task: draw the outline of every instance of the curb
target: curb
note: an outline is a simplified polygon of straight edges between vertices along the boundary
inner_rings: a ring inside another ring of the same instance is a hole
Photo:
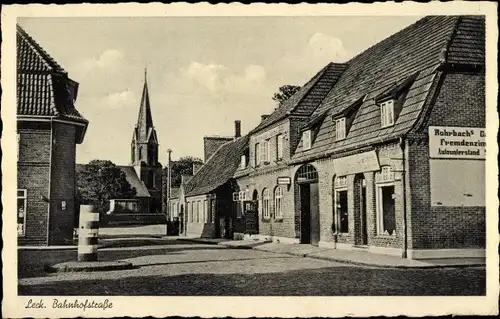
[[[425,269],[448,268],[458,268],[481,267],[485,267],[485,264],[475,263],[467,264],[445,265],[435,265],[431,264],[419,266],[401,265],[391,265],[371,264],[373,263],[355,261],[337,258],[317,256],[309,256],[310,253],[290,252],[284,252],[269,250],[262,249],[257,246],[252,248],[253,249],[266,252],[284,254],[299,257],[316,259],[321,260],[332,261],[345,264],[361,266],[365,266],[374,268],[387,269]]]
[[[45,270],[49,272],[83,272],[100,271],[121,270],[134,269],[133,263],[122,261],[100,262],[66,262],[58,264],[45,266]]]

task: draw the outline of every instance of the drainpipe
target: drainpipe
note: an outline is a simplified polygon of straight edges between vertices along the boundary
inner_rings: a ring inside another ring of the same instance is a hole
[[[405,141],[404,137],[400,137],[399,140],[400,147],[402,151],[402,184],[403,194],[402,198],[403,214],[403,251],[402,256],[403,258],[407,258],[407,222],[406,199],[406,170],[405,145]]]

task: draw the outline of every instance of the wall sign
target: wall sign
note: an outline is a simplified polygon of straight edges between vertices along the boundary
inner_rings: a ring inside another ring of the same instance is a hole
[[[291,178],[289,177],[278,177],[277,180],[277,184],[280,185],[290,185],[291,183]]]
[[[380,170],[379,162],[377,155],[375,151],[369,151],[345,157],[339,158],[334,159],[334,166],[335,172],[337,176],[341,176],[371,171],[376,171]]]
[[[454,127],[430,126],[428,131],[429,135],[429,154],[430,158],[444,158],[467,159],[485,159],[486,151],[485,128],[469,127]]]

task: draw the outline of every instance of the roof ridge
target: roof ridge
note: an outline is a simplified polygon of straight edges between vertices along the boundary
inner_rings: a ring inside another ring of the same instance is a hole
[[[25,39],[27,43],[41,59],[46,66],[50,69],[50,71],[63,73],[66,74],[68,73],[64,69],[40,44],[36,41],[17,23],[17,32]]]

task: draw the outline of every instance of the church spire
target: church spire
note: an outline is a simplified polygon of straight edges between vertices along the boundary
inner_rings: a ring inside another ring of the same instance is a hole
[[[147,142],[148,133],[150,128],[153,128],[153,124],[151,112],[151,108],[149,98],[148,86],[147,81],[147,68],[145,68],[144,75],[144,83],[139,113],[138,117],[137,128],[137,132],[139,141],[143,142]]]

